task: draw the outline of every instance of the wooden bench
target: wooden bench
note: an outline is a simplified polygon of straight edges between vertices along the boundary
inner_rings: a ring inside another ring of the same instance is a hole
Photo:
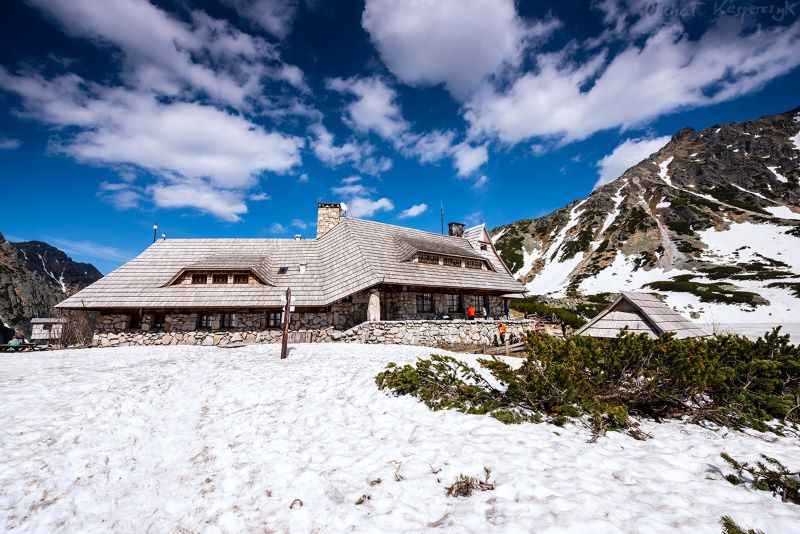
[[[0,344],[0,352],[17,352],[24,351],[43,350],[43,348],[38,348],[39,346],[34,343],[22,343],[17,345],[5,344]]]

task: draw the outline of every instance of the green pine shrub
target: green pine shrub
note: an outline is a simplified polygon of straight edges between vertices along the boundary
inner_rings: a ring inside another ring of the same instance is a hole
[[[764,532],[760,530],[744,528],[735,523],[735,521],[729,516],[722,516],[720,522],[723,528],[723,534],[764,534]]]
[[[758,340],[730,335],[679,340],[667,334],[657,339],[625,333],[614,339],[605,339],[575,336],[564,339],[543,335],[530,335],[527,344],[528,356],[516,370],[499,358],[478,359],[480,367],[495,379],[490,383],[479,371],[452,357],[437,355],[403,367],[392,364],[375,378],[378,387],[402,395],[414,395],[433,410],[453,409],[472,414],[488,414],[507,424],[546,419],[559,425],[575,418],[591,427],[596,437],[608,430],[620,430],[638,438],[645,437],[637,429],[636,418],[684,418],[691,422],[709,421],[734,428],[749,427],[764,431],[774,419],[793,425],[800,421],[800,349],[789,343],[789,336],[781,336],[777,328]]]
[[[736,485],[748,484],[753,490],[770,491],[775,496],[780,496],[782,502],[788,502],[800,505],[800,472],[793,472],[780,462],[774,458],[761,454],[762,460],[757,461],[753,466],[745,462],[739,462],[722,451],[721,456],[733,469],[735,474],[730,474],[725,477],[731,484]],[[743,474],[747,473],[749,477]]]

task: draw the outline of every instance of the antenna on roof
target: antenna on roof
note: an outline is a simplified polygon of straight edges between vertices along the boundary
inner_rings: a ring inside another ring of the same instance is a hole
[[[156,223],[154,223],[153,226],[153,243],[155,243],[157,237],[157,233],[158,227]]]
[[[441,229],[441,234],[444,235],[444,213],[443,202],[440,201],[440,209]]]

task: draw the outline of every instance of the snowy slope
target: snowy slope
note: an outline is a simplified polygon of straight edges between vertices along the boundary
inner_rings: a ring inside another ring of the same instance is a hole
[[[591,445],[583,427],[542,424],[504,425],[494,419],[451,412],[431,412],[414,398],[390,396],[376,389],[373,377],[390,361],[405,363],[428,354],[427,348],[310,344],[294,346],[287,361],[277,359],[278,347],[261,345],[237,349],[180,346],[80,350],[4,357],[0,379],[0,531],[27,532],[419,532],[436,528],[446,532],[720,532],[719,517],[728,513],[740,524],[774,533],[794,531],[800,522],[800,506],[782,503],[768,493],[734,487],[722,478],[728,471],[718,454],[724,450],[738,458],[751,459],[764,452],[798,468],[798,438],[757,436],[672,422],[643,424],[652,439],[642,442],[613,432]],[[480,475],[487,466],[497,488],[465,498],[446,497],[444,488],[460,474]]]

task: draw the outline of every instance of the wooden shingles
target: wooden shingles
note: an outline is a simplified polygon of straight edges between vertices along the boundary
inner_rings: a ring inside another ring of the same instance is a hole
[[[576,332],[577,335],[584,335],[594,337],[616,337],[625,326],[632,333],[644,333],[654,338],[664,333],[671,332],[679,339],[691,337],[705,337],[709,335],[706,330],[685,318],[655,297],[649,294],[632,292],[622,292],[613,303]]]
[[[467,239],[440,235],[375,222],[353,219],[343,219],[319,240],[267,239],[173,239],[157,241],[138,256],[98,281],[60,303],[57,307],[70,309],[137,308],[241,308],[280,307],[286,287],[291,287],[294,305],[301,307],[325,306],[359,291],[382,284],[425,286],[434,288],[512,293],[524,292],[524,286],[512,278],[497,257],[491,258]],[[171,281],[184,270],[252,270],[266,283],[258,285],[234,284],[170,285]],[[465,257],[483,257],[493,264],[495,271],[421,264],[400,259],[413,247],[429,248],[442,254],[456,254]],[[285,274],[278,274],[281,267],[287,268]]]

